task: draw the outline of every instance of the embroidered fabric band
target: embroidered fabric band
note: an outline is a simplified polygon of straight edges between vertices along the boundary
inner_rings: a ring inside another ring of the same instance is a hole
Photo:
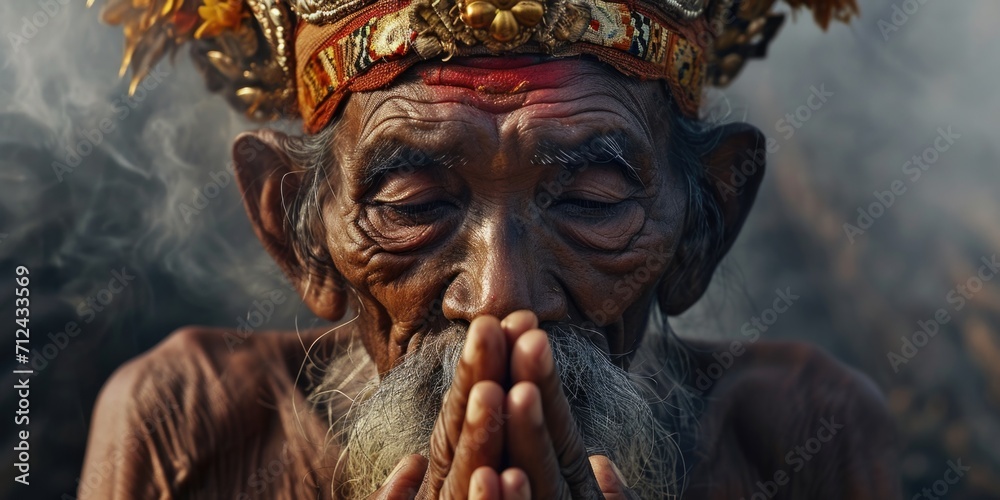
[[[484,54],[483,47],[455,43],[430,30],[420,31],[412,22],[428,5],[418,0],[411,2],[380,2],[364,8],[350,19],[322,26],[306,24],[299,28],[297,53],[299,84],[298,100],[306,130],[312,133],[320,130],[332,116],[347,93],[384,87],[413,64],[441,55],[460,56]],[[624,74],[644,79],[662,79],[667,81],[681,110],[688,115],[697,116],[702,80],[703,52],[685,38],[680,31],[648,11],[630,7],[626,4],[593,0],[590,15],[581,32],[572,37],[552,36],[555,43],[544,44],[541,36],[535,36],[522,45],[507,50],[516,53],[543,53],[558,57],[591,55],[613,66]]]
[[[187,43],[211,90],[221,91],[233,106],[255,119],[303,118],[306,131],[316,132],[330,122],[347,93],[383,88],[419,61],[474,55],[541,54],[553,57],[593,56],[632,78],[665,80],[681,113],[696,118],[703,85],[727,85],[741,70],[747,59],[764,57],[785,16],[774,11],[774,0],[106,0],[101,19],[124,27],[125,52],[120,73],[132,69],[132,90],[159,60]],[[794,9],[808,7],[819,25],[825,28],[832,19],[847,21],[857,12],[856,0],[783,0]]]

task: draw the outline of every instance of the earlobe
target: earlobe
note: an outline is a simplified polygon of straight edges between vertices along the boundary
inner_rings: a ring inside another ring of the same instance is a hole
[[[332,264],[320,267],[294,240],[288,229],[298,215],[288,211],[297,205],[296,200],[305,194],[302,180],[306,172],[293,163],[286,152],[286,144],[290,139],[281,132],[265,129],[241,134],[233,143],[233,157],[237,180],[247,212],[254,230],[265,249],[275,260],[313,312],[324,319],[336,321],[342,317],[346,308],[346,297],[341,277]],[[308,250],[308,253],[326,253],[325,247]],[[315,240],[325,241],[321,235]],[[311,230],[322,231],[321,226]]]
[[[717,266],[735,241],[750,211],[763,178],[766,166],[766,139],[756,127],[745,123],[733,123],[720,126],[717,131],[721,136],[717,146],[702,158],[704,176],[700,186],[709,206],[689,206],[688,210],[708,211],[716,207],[720,220],[693,228],[691,213],[686,219],[685,233],[671,270],[664,278],[658,291],[661,308],[666,315],[677,315],[691,307],[706,291]]]
[[[308,273],[303,281],[296,285],[298,291],[303,300],[317,316],[332,322],[340,320],[346,312],[346,291],[343,280],[339,274],[331,266],[330,272],[322,274]]]

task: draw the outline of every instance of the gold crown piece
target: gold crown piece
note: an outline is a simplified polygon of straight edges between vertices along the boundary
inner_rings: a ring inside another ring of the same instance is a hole
[[[785,16],[774,11],[775,0],[106,0],[101,15],[104,22],[123,26],[125,46],[120,75],[131,69],[130,93],[164,55],[172,55],[187,43],[211,90],[222,92],[230,103],[254,119],[303,118],[310,132],[325,125],[346,93],[382,87],[415,63],[434,57],[535,52],[558,56],[592,55],[632,77],[666,79],[683,113],[697,115],[702,84],[724,86],[732,81],[748,59],[764,57]],[[858,12],[855,0],[785,0],[793,9],[810,8],[817,23],[825,29],[831,20],[847,21]]]

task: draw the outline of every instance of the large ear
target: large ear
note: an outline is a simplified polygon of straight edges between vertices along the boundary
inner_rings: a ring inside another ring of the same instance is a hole
[[[281,132],[266,129],[240,134],[233,144],[234,168],[245,206],[255,232],[266,250],[275,260],[296,288],[304,301],[315,314],[330,321],[338,321],[346,310],[346,296],[342,278],[335,268],[326,248],[318,244],[311,248],[305,248],[293,240],[294,235],[290,228],[298,214],[286,212],[299,205],[294,201],[308,194],[302,190],[309,189],[303,182],[306,172],[288,158],[285,146],[290,139]],[[312,230],[321,232],[312,241],[325,242],[325,227],[318,223]],[[305,254],[326,256],[320,261],[328,261],[329,265],[318,265],[317,260]]]
[[[733,123],[720,126],[717,131],[721,137],[716,147],[702,158],[705,175],[700,187],[712,196],[705,203],[714,203],[718,209],[721,225],[710,218],[702,227],[693,227],[692,220],[698,219],[688,214],[679,250],[673,261],[674,268],[667,273],[658,289],[661,309],[668,315],[677,315],[691,307],[706,291],[717,265],[732,246],[749,213],[764,175],[766,164],[766,139],[756,127],[745,123]],[[710,211],[711,207],[689,205],[688,210]]]

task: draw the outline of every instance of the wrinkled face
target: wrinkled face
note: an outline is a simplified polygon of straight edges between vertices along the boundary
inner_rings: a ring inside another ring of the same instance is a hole
[[[573,61],[521,66],[522,60],[507,60],[503,68],[456,68],[455,61],[423,67],[410,78],[387,89],[353,95],[343,111],[338,178],[324,208],[328,250],[343,277],[357,293],[366,347],[383,373],[428,334],[487,313],[501,318],[518,309],[534,310],[540,321],[585,325],[594,331],[591,341],[613,355],[632,351],[646,322],[656,283],[669,267],[682,230],[687,196],[666,162],[667,134],[662,91],[656,83],[634,82],[612,76],[598,64]],[[494,64],[481,59],[463,62],[475,66]]]

